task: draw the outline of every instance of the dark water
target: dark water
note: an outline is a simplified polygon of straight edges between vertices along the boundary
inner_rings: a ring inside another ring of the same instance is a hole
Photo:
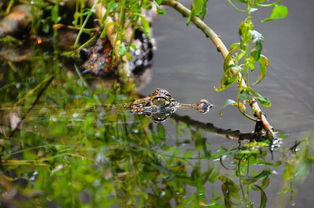
[[[291,144],[298,138],[309,134],[313,131],[314,123],[314,112],[313,108],[314,98],[314,77],[313,64],[314,50],[313,27],[314,17],[313,13],[314,5],[311,0],[297,1],[290,0],[282,2],[289,7],[289,15],[287,19],[271,22],[261,23],[256,19],[256,30],[261,32],[265,38],[264,53],[270,60],[270,67],[265,80],[255,88],[264,95],[270,98],[273,105],[271,108],[263,109],[266,113],[270,122],[275,128],[284,132],[288,137],[284,144]],[[229,98],[235,98],[235,89],[230,89],[218,93],[214,91],[214,86],[218,87],[222,70],[223,59],[214,46],[197,28],[192,25],[186,27],[184,18],[175,11],[168,9],[166,15],[158,17],[154,24],[154,30],[158,49],[155,53],[152,80],[142,92],[147,94],[154,89],[161,86],[169,91],[180,101],[188,103],[203,98],[210,100],[217,107],[204,116],[191,112],[180,112],[180,114],[189,115],[197,120],[214,123],[218,127],[237,129],[244,131],[251,131],[253,127],[252,123],[242,116],[234,109],[226,109],[222,119],[218,118],[219,107]],[[245,17],[236,11],[224,1],[218,0],[210,0],[208,4],[207,15],[204,21],[218,33],[227,46],[238,41],[237,26]],[[299,189],[299,193],[296,202],[296,207],[310,207],[313,202],[314,174],[311,174]],[[233,144],[212,134],[205,135],[211,143],[219,145],[231,145]],[[271,187],[268,191],[269,195],[275,194],[279,183],[274,180]],[[259,19],[267,17],[270,11],[266,9],[258,12]],[[274,196],[270,196],[272,199],[268,207],[275,207]],[[181,1],[187,5],[190,1]]]
[[[56,76],[36,106],[15,135],[9,137],[1,119],[0,139],[1,151],[0,182],[0,207],[75,207],[224,207],[234,200],[234,207],[244,206],[243,201],[254,201],[253,207],[259,207],[261,201],[265,201],[264,194],[268,197],[266,207],[278,207],[282,201],[279,191],[288,186],[285,182],[296,182],[288,177],[302,178],[297,174],[304,174],[308,177],[298,186],[287,190],[296,192],[295,207],[312,207],[313,200],[314,173],[306,174],[313,162],[313,141],[305,142],[301,149],[299,162],[290,164],[288,158],[295,158],[287,149],[296,141],[305,137],[313,138],[314,116],[312,105],[314,99],[312,62],[314,41],[312,37],[314,16],[313,15],[314,5],[310,0],[298,1],[288,0],[283,3],[290,8],[288,19],[260,24],[256,18],[256,29],[265,36],[264,53],[270,60],[269,72],[264,81],[254,88],[270,99],[274,105],[270,108],[263,108],[270,122],[284,139],[282,146],[271,155],[267,146],[262,149],[258,146],[238,148],[238,142],[219,135],[220,128],[251,132],[254,128],[254,123],[245,118],[233,107],[226,108],[222,119],[218,118],[219,109],[228,98],[235,99],[236,89],[231,88],[219,93],[214,91],[214,87],[218,87],[223,68],[223,59],[214,46],[201,32],[192,25],[186,27],[184,17],[169,9],[167,15],[159,16],[155,21],[153,26],[158,48],[155,52],[152,79],[139,93],[147,95],[160,87],[168,90],[176,100],[182,103],[193,103],[203,98],[208,100],[216,106],[208,114],[200,114],[194,111],[178,110],[178,115],[187,115],[196,121],[213,124],[206,130],[170,119],[161,124],[152,123],[147,117],[135,116],[121,112],[105,112],[100,109],[89,111],[85,110],[92,105],[130,102],[133,98],[128,90],[124,91],[115,90],[116,85],[112,85],[88,76],[84,77],[88,83],[92,83],[92,91],[74,70],[67,71],[74,66],[67,67],[55,57],[50,54],[36,51],[37,57],[22,63],[7,63],[0,66],[6,88],[1,91],[1,107],[7,103],[14,103],[20,100],[20,104],[29,107],[36,97],[37,91],[32,91],[41,81],[43,87],[51,74]],[[238,41],[237,26],[246,16],[236,11],[223,0],[209,0],[205,22],[218,33],[227,46]],[[283,207],[291,207],[294,203],[289,194]],[[258,13],[259,18],[266,18],[270,11],[266,9]],[[239,181],[249,188],[241,193]],[[300,171],[288,171],[294,164]],[[181,1],[188,5],[190,1]]]

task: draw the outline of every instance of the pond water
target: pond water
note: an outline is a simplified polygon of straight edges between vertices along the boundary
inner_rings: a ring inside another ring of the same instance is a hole
[[[257,88],[263,94],[269,97],[273,103],[273,107],[264,110],[273,126],[277,129],[282,131],[288,136],[284,143],[288,144],[312,131],[314,126],[314,111],[312,107],[314,100],[314,88],[312,62],[314,41],[310,36],[314,31],[313,27],[309,27],[314,19],[313,13],[314,5],[309,1],[298,2],[294,1],[286,1],[285,5],[289,6],[289,16],[286,20],[264,23],[260,23],[256,20],[256,30],[261,31],[265,36],[264,54],[270,58],[270,67],[266,79]],[[193,112],[185,113],[198,120],[212,123],[221,127],[250,131],[253,126],[235,110],[227,109],[222,119],[218,118],[219,107],[229,98],[234,98],[236,92],[231,89],[220,93],[214,92],[214,86],[218,87],[222,72],[221,65],[223,61],[219,53],[215,50],[214,46],[197,28],[192,25],[186,28],[185,21],[176,11],[168,10],[168,15],[159,17],[154,24],[154,32],[156,36],[158,49],[155,54],[153,79],[143,92],[147,93],[158,86],[162,86],[171,91],[180,100],[187,102],[201,98],[210,99],[217,107],[208,114],[201,116]],[[205,20],[220,36],[228,45],[238,41],[237,25],[244,17],[223,1],[214,0],[209,2],[207,15]],[[297,198],[297,207],[310,207],[313,200],[308,196],[314,193],[310,190],[314,183],[314,178],[313,173],[303,185]],[[229,145],[225,139],[216,140],[214,135],[207,134],[208,141],[212,144]],[[270,11],[265,9],[258,14],[259,19],[265,18]],[[274,202],[270,202],[269,207],[275,207]],[[181,1],[187,5],[190,1]],[[279,185],[273,182],[274,187]]]
[[[245,207],[304,207],[311,207],[313,199],[314,174],[309,172],[313,162],[313,143],[311,136],[314,124],[314,111],[311,105],[314,101],[312,59],[314,41],[311,37],[314,5],[309,1],[285,1],[290,10],[288,19],[260,24],[257,19],[256,29],[264,34],[265,40],[264,54],[270,58],[271,65],[265,80],[256,89],[271,99],[273,106],[264,110],[269,120],[283,139],[282,146],[272,153],[265,143],[239,145],[237,140],[227,139],[225,134],[238,138],[241,133],[229,129],[247,133],[254,130],[254,123],[246,119],[233,107],[226,108],[222,119],[217,115],[226,99],[235,97],[236,92],[233,88],[217,93],[213,87],[218,87],[222,71],[223,59],[210,41],[192,25],[186,27],[184,19],[174,11],[168,9],[168,14],[157,18],[153,24],[158,50],[155,50],[152,80],[139,93],[147,96],[158,87],[167,89],[178,102],[193,103],[203,98],[208,100],[216,106],[205,115],[191,110],[178,110],[176,115],[162,123],[154,123],[147,117],[122,112],[106,111],[100,107],[90,110],[99,104],[130,103],[136,94],[128,85],[121,89],[115,84],[109,84],[88,76],[81,79],[75,70],[69,71],[67,65],[55,57],[48,56],[39,50],[34,58],[23,63],[6,63],[1,66],[1,75],[5,78],[1,90],[1,108],[10,107],[15,103],[26,108],[17,108],[9,114],[11,123],[15,116],[25,115],[30,106],[40,97],[18,131],[13,134],[7,127],[6,114],[1,114],[0,143],[1,147],[0,202],[1,207]],[[208,4],[208,11],[205,22],[213,28],[228,45],[238,41],[237,24],[245,18],[222,0],[211,0]],[[298,154],[293,154],[289,149],[297,141],[301,141]],[[267,10],[258,15],[263,18],[271,11]]]

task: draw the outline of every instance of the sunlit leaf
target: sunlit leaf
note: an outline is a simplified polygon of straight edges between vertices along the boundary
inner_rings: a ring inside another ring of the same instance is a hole
[[[272,105],[268,98],[264,97],[259,93],[255,91],[251,88],[243,88],[240,92],[240,99],[244,99],[245,100],[249,99],[253,99],[253,98],[259,101],[262,105],[266,107],[270,107]]]
[[[271,107],[272,105],[272,104],[269,100],[268,98],[261,96],[257,97],[254,98],[259,101],[264,107]]]
[[[261,21],[264,22],[275,20],[286,18],[288,14],[288,8],[286,6],[280,5],[275,5],[273,8],[272,12],[269,17]]]
[[[189,25],[191,21],[193,16],[197,16],[201,18],[202,20],[205,17],[206,13],[206,5],[208,0],[193,0],[193,2],[191,8],[191,12],[186,22],[187,25]]]
[[[141,16],[141,18],[142,28],[144,32],[148,37],[150,35],[150,31],[151,31],[149,22],[145,17]]]
[[[224,73],[221,79],[221,85],[220,87],[215,89],[217,91],[221,91],[226,89],[232,85],[234,83],[238,81],[238,74],[233,72],[238,69],[234,68],[231,68],[224,72]]]
[[[155,0],[153,1],[155,5],[157,8],[157,13],[160,14],[166,14],[166,10],[161,8],[161,6],[162,0]]]
[[[251,51],[251,57],[252,57],[254,62],[258,61],[260,57],[263,46],[264,38],[260,33],[255,30],[251,30],[250,33],[251,33],[252,43],[253,47]]]
[[[127,50],[124,44],[121,44],[118,51],[119,55],[122,56],[126,55],[127,51]]]
[[[268,66],[269,66],[269,61],[267,57],[263,55],[261,55],[259,60],[260,72],[259,76],[255,83],[252,84],[255,85],[256,85],[262,81],[266,75]]]
[[[230,49],[229,53],[226,57],[224,61],[224,71],[226,71],[231,68],[234,67],[234,64],[232,60],[233,58],[233,53],[238,50],[241,50],[236,46],[239,46],[239,43],[235,43],[237,44],[233,44]]]

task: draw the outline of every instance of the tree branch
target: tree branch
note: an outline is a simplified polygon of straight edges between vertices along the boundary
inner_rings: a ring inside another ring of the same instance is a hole
[[[194,16],[193,16],[191,20],[195,25],[198,28],[209,38],[211,39],[211,40],[217,48],[217,49],[225,59],[229,55],[229,51],[217,34],[198,17]],[[259,120],[262,122],[264,130],[266,131],[268,138],[273,139],[275,138],[275,134],[272,127],[266,118],[264,113],[261,110],[256,100],[252,99],[250,102],[250,105],[253,111],[254,116]],[[162,4],[171,7],[180,13],[187,18],[190,14],[192,12],[183,5],[177,1],[175,0],[163,0]],[[238,72],[239,79],[239,83],[240,87],[246,88],[248,86],[247,85],[243,78],[241,73],[237,71],[232,71],[234,74]],[[232,64],[232,60],[230,63]]]
[[[188,116],[182,116],[175,113],[170,116],[175,121],[184,123],[199,129],[202,129],[209,132],[216,133],[217,135],[225,137],[232,140],[236,140],[240,141],[245,140],[254,141],[252,140],[259,141],[265,139],[264,137],[254,133],[241,133],[239,130],[223,129],[215,126],[211,123],[205,123],[195,120],[192,119]]]

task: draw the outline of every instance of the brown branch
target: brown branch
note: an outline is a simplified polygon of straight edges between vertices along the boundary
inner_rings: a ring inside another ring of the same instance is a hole
[[[170,117],[176,121],[188,124],[189,125],[199,129],[202,129],[209,132],[216,133],[217,135],[225,137],[232,140],[236,140],[240,141],[244,140],[255,141],[261,141],[265,139],[265,138],[257,134],[253,133],[242,133],[238,130],[224,129],[214,126],[214,124],[210,123],[205,123],[195,120],[192,119],[188,116],[181,116],[175,113],[170,116]]]
[[[225,59],[229,55],[229,51],[217,34],[198,17],[194,16],[193,16],[191,20],[195,25],[198,28],[209,38],[211,39],[211,40],[217,48],[217,49]],[[261,121],[266,132],[268,137],[271,139],[275,139],[275,134],[272,127],[261,110],[255,99],[251,100],[250,105],[253,111],[254,116],[259,120]],[[180,13],[187,18],[190,14],[192,12],[183,5],[177,1],[175,0],[163,0],[162,4],[171,7]],[[239,79],[240,80],[239,85],[244,88],[248,87],[242,76],[243,75],[239,72],[233,71],[234,74],[238,73]],[[232,65],[232,60],[231,63]]]

